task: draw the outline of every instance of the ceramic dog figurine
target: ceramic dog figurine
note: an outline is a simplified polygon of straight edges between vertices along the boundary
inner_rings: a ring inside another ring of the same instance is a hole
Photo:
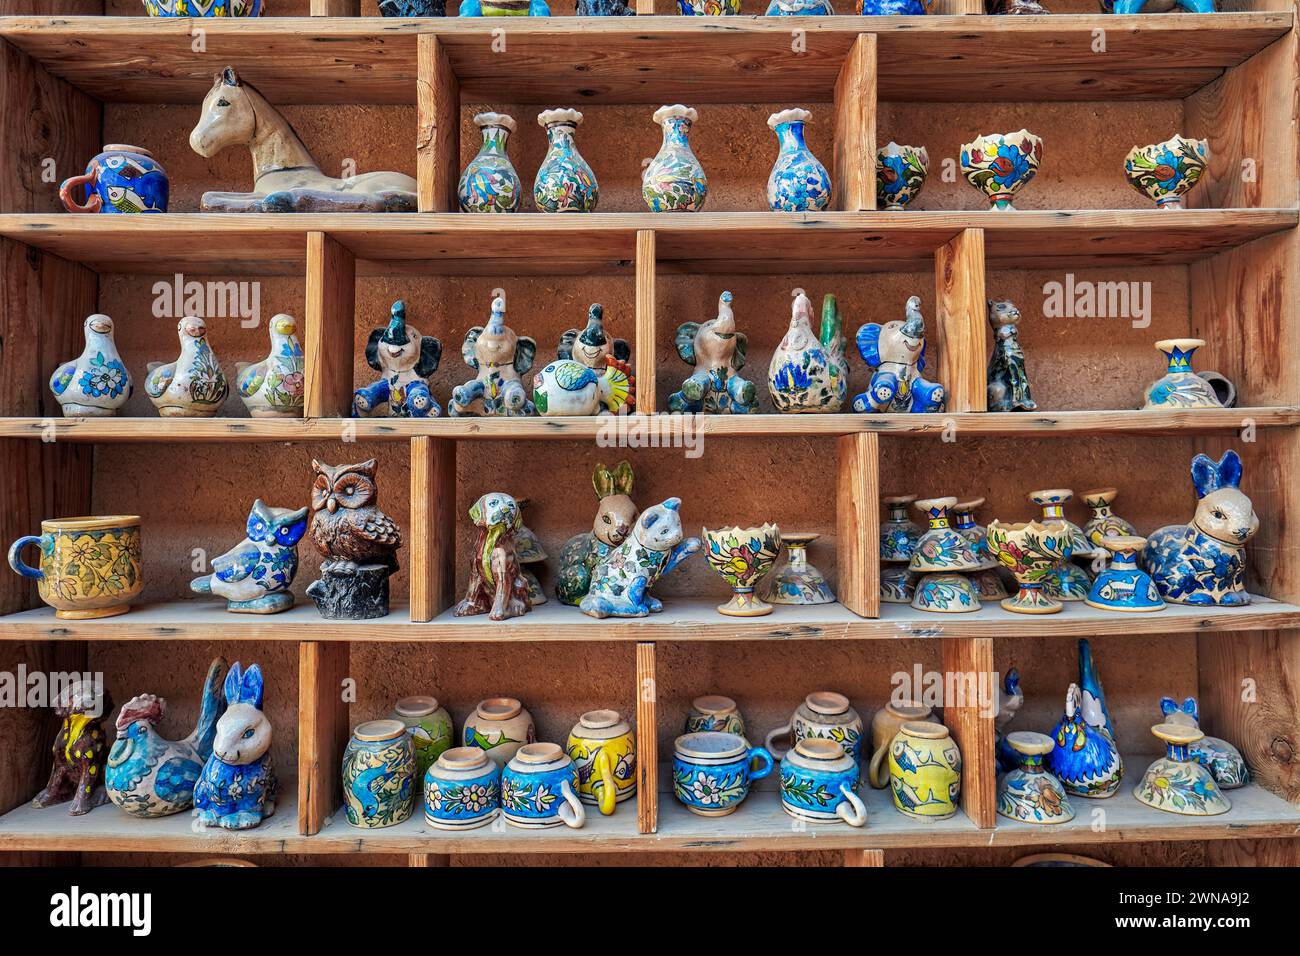
[[[736,331],[731,292],[725,290],[719,298],[717,317],[704,323],[687,322],[678,327],[675,338],[676,349],[682,360],[697,370],[683,382],[682,390],[672,393],[669,399],[669,408],[674,412],[747,414],[758,410],[755,384],[737,374],[746,362],[747,335]]]
[[[534,406],[527,396],[522,378],[533,366],[537,348],[534,338],[518,336],[504,321],[505,297],[499,296],[493,300],[491,317],[486,326],[476,326],[470,329],[462,345],[462,355],[466,363],[477,372],[476,377],[454,389],[448,410],[449,416],[458,417],[477,414],[486,415],[524,416],[534,414]]]
[[[623,460],[612,470],[599,463],[593,474],[593,483],[599,502],[591,531],[571,537],[562,548],[555,595],[564,604],[578,606],[590,587],[592,571],[596,564],[626,539],[638,515],[638,510],[631,497],[634,475],[630,464]]]
[[[680,499],[671,498],[643,512],[630,535],[594,566],[588,592],[579,605],[583,612],[594,617],[642,617],[662,610],[662,603],[648,593],[661,576],[669,572],[689,556],[701,550],[701,541],[694,537],[684,539],[679,511]]]
[[[498,492],[484,494],[470,509],[469,515],[479,530],[475,548],[475,560],[470,569],[470,580],[465,596],[454,610],[455,617],[488,613],[491,620],[498,621],[520,616],[531,611],[528,583],[521,571],[515,545],[515,534],[522,526],[522,511],[517,501],[509,495]]]
[[[242,830],[256,827],[275,812],[276,780],[271,759],[272,727],[262,710],[264,691],[263,676],[258,665],[253,663],[245,672],[236,661],[226,676],[223,690],[228,707],[217,723],[213,748],[194,791],[194,816],[199,826]]]
[[[108,797],[103,786],[108,749],[106,737],[100,722],[111,708],[111,698],[98,682],[79,680],[66,685],[53,701],[56,715],[62,720],[52,749],[53,763],[47,786],[33,799],[33,807],[44,808],[70,801],[69,815],[82,815],[107,802]]]
[[[438,339],[431,336],[422,336],[417,329],[406,324],[406,308],[403,301],[399,300],[392,305],[388,327],[372,329],[365,351],[368,366],[384,375],[380,380],[355,391],[353,405],[353,417],[373,415],[381,406],[387,405],[389,416],[407,418],[437,417],[443,411],[431,393],[428,380],[440,363],[442,347]]]
[[[855,396],[852,409],[859,413],[869,412],[918,413],[940,412],[945,409],[946,394],[942,385],[925,380],[920,374],[925,368],[925,328],[920,309],[920,297],[914,296],[908,299],[906,306],[906,322],[894,321],[881,325],[873,323],[864,325],[857,332],[856,341],[859,352],[866,363],[874,369],[867,391]]]
[[[1191,467],[1192,479],[1199,502],[1190,524],[1165,526],[1151,534],[1143,553],[1143,563],[1153,579],[1160,594],[1166,601],[1183,604],[1234,606],[1249,604],[1250,598],[1244,586],[1245,558],[1244,545],[1258,531],[1259,523],[1250,499],[1238,488],[1242,475],[1242,463],[1236,452],[1228,449],[1217,463],[1204,454],[1195,455]]]
[[[247,520],[247,537],[234,548],[211,561],[213,573],[191,580],[191,589],[198,594],[216,594],[228,600],[227,610],[234,613],[273,614],[292,608],[294,596],[290,589],[298,567],[297,545],[307,528],[308,507],[296,510],[270,507],[257,498]]]
[[[1038,406],[1031,396],[1023,349],[1018,340],[1018,325],[1021,314],[1010,300],[998,301],[988,300],[988,321],[993,334],[993,349],[987,371],[987,405],[990,412],[1035,411]]]

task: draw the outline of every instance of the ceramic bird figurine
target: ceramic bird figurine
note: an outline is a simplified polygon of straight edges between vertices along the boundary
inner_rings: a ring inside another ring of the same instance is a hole
[[[776,410],[785,413],[830,413],[839,411],[847,395],[848,370],[837,302],[833,295],[824,296],[819,336],[814,334],[811,327],[812,305],[804,290],[796,288],[793,292],[792,315],[788,330],[773,354],[768,373],[769,392]]]
[[[304,358],[303,348],[296,337],[296,320],[288,314],[277,314],[270,322],[270,350],[266,358],[256,363],[237,363],[236,388],[251,417],[302,417],[305,391]]]
[[[312,466],[316,476],[312,490],[310,531],[312,538],[323,557],[320,579],[309,585],[307,591],[324,617],[334,619],[367,619],[387,615],[389,607],[388,579],[398,568],[396,553],[402,542],[399,528],[377,505],[377,461],[373,458],[361,463],[332,466],[313,459]]]
[[[1116,737],[1106,705],[1104,691],[1093,660],[1089,641],[1085,638],[1081,638],[1078,643],[1079,673],[1079,684],[1081,692],[1081,705],[1084,718],[1090,726],[1104,730],[1113,741]]]
[[[372,330],[365,351],[368,366],[384,375],[380,380],[356,390],[353,402],[353,417],[371,415],[385,405],[391,417],[418,418],[440,416],[442,409],[430,392],[428,378],[437,370],[443,348],[437,338],[422,335],[415,327],[406,325],[406,305],[400,299],[391,305],[389,325]]]
[[[206,338],[206,325],[201,318],[187,316],[181,319],[177,328],[182,353],[173,363],[149,363],[145,386],[146,393],[162,417],[211,417],[217,414],[229,393],[227,381],[218,361]]]
[[[246,829],[256,827],[275,810],[277,784],[271,758],[272,726],[263,711],[264,681],[259,665],[253,664],[244,672],[236,661],[227,673],[223,689],[228,708],[218,721],[212,751],[195,786],[193,815],[198,826],[228,829]]]
[[[629,363],[631,352],[628,343],[621,339],[611,339],[604,330],[602,305],[595,303],[590,306],[587,325],[584,330],[569,329],[562,335],[557,351],[557,360],[548,364],[535,375],[533,401],[539,416],[615,414],[625,410],[631,413],[635,403],[635,378]]]
[[[1054,748],[1044,759],[1048,769],[1059,779],[1071,795],[1093,798],[1112,796],[1118,789],[1123,773],[1122,761],[1114,740],[1104,728],[1092,725],[1085,717],[1082,693],[1078,684],[1071,683],[1067,693],[1064,715],[1053,730]]]
[[[292,509],[269,507],[257,498],[247,520],[247,537],[234,548],[211,561],[213,573],[191,580],[191,589],[198,594],[216,594],[228,600],[227,610],[234,613],[273,614],[289,609],[294,604],[294,594],[289,590],[298,567],[297,545],[307,528],[308,508]]]
[[[673,392],[669,399],[670,410],[675,412],[747,414],[758,410],[755,384],[737,374],[746,362],[747,336],[736,330],[731,291],[724,291],[719,298],[717,317],[703,323],[687,322],[678,327],[675,338],[676,348],[681,359],[696,369],[683,383],[681,391]]]
[[[108,751],[106,737],[101,726],[102,717],[111,709],[111,699],[100,682],[87,680],[77,680],[66,685],[53,701],[55,713],[62,720],[52,748],[53,762],[47,786],[33,799],[33,807],[44,808],[70,801],[69,815],[82,815],[109,800],[103,787],[105,761]]]
[[[133,393],[132,379],[118,354],[114,339],[114,323],[108,315],[92,313],[83,324],[85,348],[77,359],[64,363],[53,373],[49,384],[66,417],[107,417],[115,415]]]
[[[631,347],[625,339],[609,337],[604,327],[603,305],[594,302],[589,308],[587,325],[581,331],[575,328],[567,330],[562,334],[557,351],[557,359],[571,359],[599,372],[613,359],[626,367],[631,361]]]
[[[498,621],[522,615],[531,611],[528,583],[521,572],[515,549],[515,533],[522,525],[521,510],[514,497],[498,492],[483,495],[470,510],[470,517],[479,530],[475,548],[475,560],[470,570],[470,578],[465,597],[455,608],[455,617],[488,613],[491,620]]]
[[[105,780],[108,796],[120,809],[134,816],[149,818],[166,816],[188,809],[193,805],[194,789],[205,763],[211,755],[218,720],[226,708],[221,691],[227,661],[219,657],[210,664],[202,690],[199,716],[193,732],[181,740],[173,741],[163,738],[156,729],[166,710],[166,699],[150,694],[137,695],[123,706],[116,721],[116,739],[109,754]]]

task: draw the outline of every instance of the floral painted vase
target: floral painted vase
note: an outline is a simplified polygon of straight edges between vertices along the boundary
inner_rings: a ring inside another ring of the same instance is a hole
[[[675,211],[697,211],[703,207],[707,196],[708,186],[704,170],[690,148],[689,134],[698,117],[697,110],[681,105],[662,106],[653,115],[654,122],[662,126],[662,142],[658,153],[644,171],[642,177],[642,192],[644,200],[652,212]],[[738,12],[739,0],[725,0],[729,4],[734,2]]]
[[[703,732],[724,732],[744,738],[746,734],[744,721],[733,698],[720,695],[704,695],[694,699],[685,721],[684,732],[688,734]]]
[[[1071,795],[1089,798],[1103,798],[1111,796],[1118,790],[1123,773],[1123,763],[1115,740],[1108,728],[1109,720],[1105,715],[1103,702],[1091,719],[1084,705],[1083,692],[1078,684],[1072,683],[1068,689],[1064,713],[1053,732],[1054,746],[1045,759],[1047,769],[1057,777]]]
[[[300,418],[303,414],[305,390],[305,366],[303,349],[296,335],[296,320],[288,314],[277,314],[270,322],[270,350],[265,359],[256,363],[237,363],[236,390],[252,418]]]
[[[168,212],[169,181],[166,173],[148,150],[128,145],[107,145],[100,154],[91,159],[84,174],[63,181],[59,191],[60,199],[66,210],[73,213],[138,214],[155,214]],[[84,187],[86,192],[85,203],[77,202],[77,191]]]
[[[1012,820],[1029,823],[1050,825],[1068,822],[1076,816],[1061,782],[1044,768],[1044,756],[1052,751],[1054,744],[1052,738],[1040,733],[1028,732],[1012,732],[1004,738],[1019,760],[1018,767],[1004,774],[998,781],[997,813]]]
[[[872,757],[868,771],[869,782],[875,789],[883,789],[888,783],[888,747],[903,725],[910,722],[942,723],[935,716],[931,708],[917,701],[895,701],[891,700],[873,715],[870,727]]]
[[[901,211],[920,193],[928,174],[929,158],[925,148],[898,144],[892,141],[877,151],[876,164],[876,182],[878,203],[884,211]]]
[[[461,830],[472,829],[489,824],[501,813],[501,768],[478,747],[457,747],[444,751],[425,774],[423,781],[426,822],[433,828],[445,830]]]
[[[1062,602],[1046,592],[1045,581],[1061,563],[1069,558],[1072,552],[1071,538],[1064,522],[1056,521],[1046,523],[1032,522],[1006,524],[995,520],[987,526],[987,538],[992,555],[1013,574],[1019,587],[1017,595],[1000,601],[1004,609],[1019,613],[1040,614],[1059,613],[1063,608]]]
[[[506,697],[485,699],[478,704],[474,713],[467,718],[463,726],[462,739],[464,746],[477,747],[485,751],[498,766],[504,766],[524,745],[535,742],[535,727],[532,717],[517,699]]]
[[[1071,562],[1078,559],[1093,560],[1107,557],[1106,549],[1094,544],[1086,538],[1079,526],[1065,516],[1065,508],[1074,497],[1072,489],[1049,489],[1030,492],[1028,496],[1030,501],[1042,508],[1044,523],[1059,521],[1065,525],[1071,541],[1071,558],[1061,562],[1043,582],[1050,596],[1068,602],[1085,600],[1093,582],[1088,572]]]
[[[768,179],[766,197],[770,209],[775,212],[793,212],[820,211],[827,207],[831,198],[831,182],[828,172],[812,153],[805,142],[805,125],[812,115],[809,111],[797,108],[781,111],[770,115],[767,122],[778,138],[779,153]]]
[[[1126,178],[1130,185],[1156,203],[1159,209],[1179,210],[1184,208],[1182,198],[1200,180],[1208,160],[1208,141],[1175,136],[1166,142],[1140,147],[1135,145],[1125,159],[1124,168]]]
[[[792,744],[814,739],[834,742],[851,758],[856,766],[861,756],[863,729],[862,719],[852,707],[847,697],[837,692],[819,691],[807,695],[786,724],[769,732],[764,745],[776,760],[785,760]]]
[[[1042,154],[1042,139],[1023,129],[1015,133],[982,135],[961,148],[960,163],[963,172],[970,184],[985,194],[994,210],[1014,210],[1011,200],[1020,189],[1034,178],[1040,165]]]
[[[1150,575],[1138,567],[1138,557],[1146,543],[1146,539],[1139,536],[1102,538],[1102,544],[1114,554],[1110,565],[1097,575],[1085,601],[1090,606],[1108,610],[1128,612],[1149,612],[1162,610],[1165,605]]]
[[[787,562],[764,579],[760,592],[763,600],[777,604],[804,605],[816,605],[834,603],[835,597],[824,575],[807,561],[807,548],[819,535],[812,533],[782,533],[781,542],[787,547]]]
[[[462,212],[487,213],[518,212],[522,204],[522,185],[507,155],[507,143],[510,135],[515,132],[517,127],[514,119],[508,115],[488,112],[477,114],[473,121],[482,131],[482,144],[478,153],[462,173],[458,186],[458,202]]]
[[[950,818],[957,812],[960,794],[962,762],[959,749],[943,725],[929,722],[909,722],[903,724],[888,748],[889,785],[895,807],[906,815],[925,820],[938,820]]]
[[[430,767],[442,753],[452,747],[455,741],[452,719],[448,711],[432,696],[417,695],[400,698],[394,704],[392,718],[401,721],[407,729],[412,739],[416,761],[416,781],[421,783]]]
[[[1218,786],[1209,770],[1191,756],[1190,748],[1205,736],[1199,729],[1182,724],[1162,723],[1152,727],[1150,732],[1166,745],[1166,754],[1152,763],[1133,792],[1138,801],[1160,810],[1190,816],[1209,816],[1222,814],[1231,810],[1231,803]]]
[[[149,372],[145,382],[145,392],[159,411],[161,417],[211,417],[217,414],[229,393],[228,382],[206,337],[206,325],[200,317],[184,317],[178,325],[178,336],[181,348],[180,356],[172,363],[149,363]]]
[[[357,725],[345,750],[343,760],[343,785],[346,819],[351,826],[369,829],[384,828],[402,823],[412,815],[416,800],[416,762],[413,744],[405,724],[397,720],[375,720]]]
[[[1221,789],[1226,790],[1244,786],[1250,782],[1249,768],[1239,750],[1229,742],[1218,737],[1205,736],[1189,745],[1189,751],[1193,759],[1207,768]],[[1162,697],[1160,701],[1161,710],[1167,724],[1177,724],[1199,730],[1199,718],[1197,702],[1192,696],[1185,699],[1180,707],[1171,697]]]
[[[933,4],[933,0],[857,0],[855,12],[859,15],[870,16],[925,15]]]
[[[147,15],[151,17],[253,17],[260,16],[262,11],[262,0],[144,0],[144,5]]]
[[[887,603],[910,604],[915,596],[916,585],[922,575],[911,572],[906,564],[901,565],[883,566],[880,571],[880,599]]]
[[[140,517],[136,516],[109,516],[72,518],[41,521],[41,535],[19,537],[9,548],[8,561],[14,571],[24,577],[36,580],[40,600],[55,610],[55,617],[67,620],[89,620],[125,614],[143,589]],[[40,555],[39,565],[34,568],[21,561],[21,551],[30,544],[38,545]]]
[[[830,0],[772,0],[764,13],[768,16],[802,16],[821,15],[831,16],[836,15]]]
[[[684,16],[699,16],[736,15],[740,13],[741,4],[739,0],[677,0],[680,14]]]
[[[788,330],[773,354],[768,373],[769,393],[776,411],[784,413],[831,413],[839,411],[847,395],[848,385],[848,368],[836,297],[828,294],[824,297],[819,334],[814,334],[811,326],[812,304],[803,289],[794,289],[791,320]]]
[[[566,826],[577,829],[584,825],[586,816],[583,804],[577,795],[578,772],[574,762],[557,743],[530,743],[520,747],[501,773],[501,798],[502,812],[507,822],[518,827],[532,829]]]
[[[534,185],[534,199],[539,211],[552,213],[571,212],[595,212],[598,203],[599,189],[594,172],[579,152],[575,140],[576,129],[583,119],[583,113],[573,109],[554,109],[541,112],[537,118],[539,124],[547,131],[548,151],[539,168]]]
[[[880,561],[885,562],[910,562],[921,534],[920,528],[908,518],[908,508],[916,499],[915,495],[885,496],[881,501],[887,512],[886,520],[881,523],[880,538]]]
[[[1188,408],[1217,408],[1222,407],[1217,394],[1211,383],[1193,371],[1192,364],[1194,352],[1205,345],[1205,340],[1188,338],[1160,340],[1154,346],[1166,357],[1167,373],[1147,388],[1143,410],[1163,408],[1183,409]]]
[[[857,761],[845,752],[839,743],[828,739],[805,739],[797,742],[783,760],[780,772],[780,790],[782,807],[791,817],[815,823],[831,823],[842,822],[854,827],[863,827],[867,820],[865,805],[855,792],[859,782],[859,767]]]
[[[583,714],[571,730],[566,746],[566,752],[577,768],[579,797],[583,803],[597,806],[603,816],[613,814],[617,804],[635,795],[637,787],[636,760],[636,740],[630,724],[614,710],[595,710]]]
[[[762,747],[751,747],[744,738],[732,733],[709,731],[682,735],[675,740],[672,771],[674,792],[678,800],[691,812],[704,816],[725,816],[735,811],[748,794],[752,782],[769,775],[775,765],[771,754]]]
[[[702,529],[706,556],[710,566],[732,587],[732,599],[718,608],[719,612],[728,615],[745,617],[760,616],[772,613],[772,607],[756,595],[756,583],[770,570],[778,555],[781,543],[780,529],[771,523],[759,527],[744,529],[732,527],[715,530]]]
[[[1137,534],[1136,528],[1129,522],[1113,513],[1112,506],[1119,494],[1116,488],[1103,488],[1083,492],[1081,498],[1091,513],[1082,530],[1086,539],[1095,546],[1103,546],[1102,538],[1132,536]]]
[[[958,503],[954,496],[914,501],[914,507],[927,516],[928,528],[920,536],[910,558],[909,568],[915,572],[977,571],[981,566],[980,559],[968,538],[951,527],[948,511]]]
[[[109,417],[115,415],[133,393],[132,379],[118,353],[114,339],[114,323],[108,315],[92,314],[83,323],[84,349],[80,356],[59,366],[50,378],[50,388],[61,407],[65,417]]]

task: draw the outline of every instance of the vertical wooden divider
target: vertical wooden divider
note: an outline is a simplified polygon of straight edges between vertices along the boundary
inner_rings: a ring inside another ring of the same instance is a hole
[[[441,868],[450,866],[450,854],[409,853],[408,858],[408,867],[421,868]]]
[[[636,647],[636,721],[638,786],[637,793],[637,824],[639,833],[648,834],[657,832],[658,789],[657,707],[656,646],[653,642],[639,642]]]
[[[635,279],[636,289],[635,371],[637,392],[636,412],[654,415],[656,409],[656,247],[656,236],[654,230],[639,230],[636,235]]]
[[[851,849],[843,851],[843,865],[847,867],[864,868],[881,868],[885,866],[883,850],[878,849]]]
[[[947,412],[987,411],[987,365],[988,357],[987,306],[985,284],[984,230],[976,228],[964,230],[935,252],[935,308],[939,346],[937,379],[947,391]]]
[[[879,617],[879,439],[877,434],[864,432],[841,436],[837,440],[837,499],[836,503],[838,584],[835,590],[841,604],[859,616],[870,618]]]
[[[841,65],[834,91],[833,209],[841,211],[861,211],[876,209],[875,167],[877,96],[877,43],[875,34],[862,33],[858,35]]]
[[[361,0],[311,0],[310,15],[314,17],[359,17],[361,13]]]
[[[942,638],[946,687],[959,686],[964,692],[964,700],[944,702],[944,721],[959,748],[962,762],[961,808],[974,824],[983,829],[993,828],[996,821],[996,777],[994,716],[998,684],[994,677],[991,638]],[[980,702],[980,688],[992,691],[992,700]],[[964,675],[964,681],[953,681],[952,674]]]
[[[411,439],[410,460],[410,497],[411,533],[409,538],[410,572],[410,614],[412,622],[428,622],[453,605],[455,574],[456,444],[454,440],[417,436]]]
[[[341,805],[341,778],[339,769],[349,733],[349,708],[342,695],[342,684],[349,671],[349,643],[340,642],[301,642],[299,650],[299,731],[298,788],[298,821],[300,834],[310,836],[320,832],[326,819]]]
[[[324,232],[308,232],[306,285],[305,366],[305,415],[306,419],[350,416],[353,389],[353,355],[355,296],[355,255],[348,249]]]
[[[436,35],[421,33],[418,38],[417,97],[418,130],[417,151],[418,208],[420,212],[454,212],[458,210],[457,189],[459,174],[460,136],[460,98],[459,83],[446,50]]]
[[[654,0],[635,0],[635,11],[637,16],[650,16],[655,14],[654,4]]]

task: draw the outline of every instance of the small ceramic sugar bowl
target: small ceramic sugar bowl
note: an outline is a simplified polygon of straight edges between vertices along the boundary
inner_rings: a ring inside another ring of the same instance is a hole
[[[783,809],[793,817],[817,823],[843,822],[855,827],[863,827],[866,822],[865,805],[855,792],[859,779],[858,763],[833,739],[809,738],[798,741],[782,760],[780,788]]]
[[[771,754],[762,747],[750,747],[745,739],[735,734],[712,731],[685,734],[677,738],[674,745],[673,782],[675,796],[690,811],[703,816],[723,816],[734,812],[747,795],[753,781],[768,776],[775,765]],[[751,769],[756,762],[758,770]]]
[[[583,803],[598,806],[603,815],[613,814],[617,803],[634,796],[637,788],[636,765],[636,739],[631,727],[615,710],[595,710],[583,714],[571,730],[565,750],[577,767],[579,796]]]
[[[501,783],[502,813],[509,824],[524,828],[548,828],[562,825],[580,829],[585,823],[585,809],[577,794],[578,774],[573,761],[557,743],[531,743],[521,746],[502,772]]]
[[[829,691],[818,691],[808,695],[786,724],[770,732],[764,744],[777,760],[784,760],[790,748],[791,741],[795,744],[806,739],[822,738],[833,741],[846,751],[856,765],[860,759],[863,723],[860,717],[843,694]]]
[[[459,747],[444,751],[428,770],[423,780],[426,822],[434,828],[448,830],[472,829],[486,825],[499,816],[501,795],[501,769],[478,747]]]

